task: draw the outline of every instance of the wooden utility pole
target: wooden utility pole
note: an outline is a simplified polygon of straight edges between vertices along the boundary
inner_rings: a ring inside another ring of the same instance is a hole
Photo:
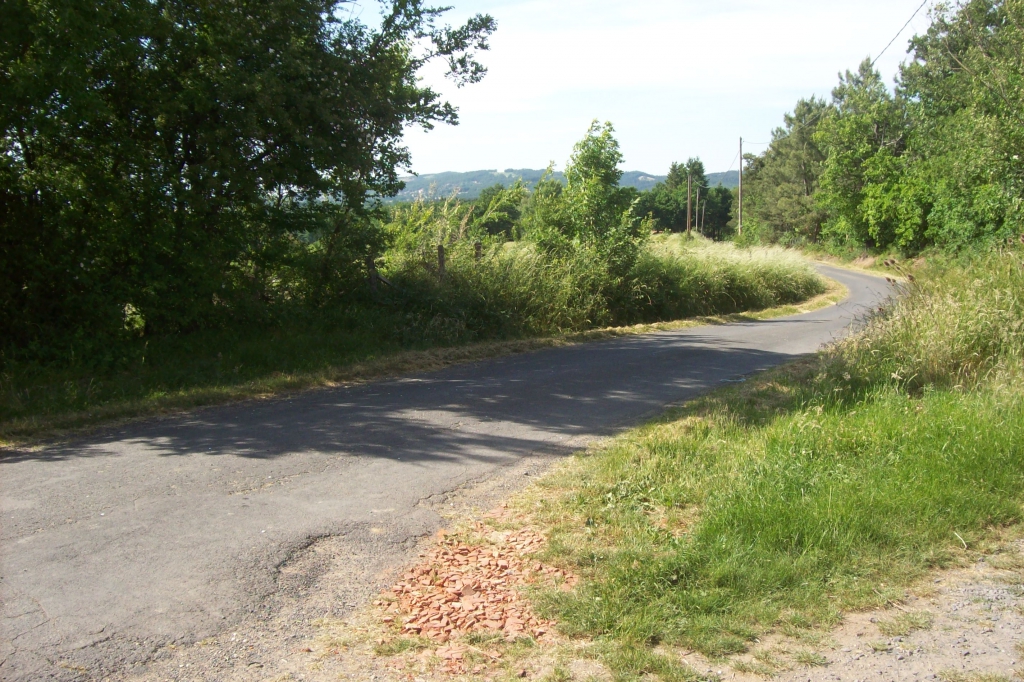
[[[738,198],[738,216],[737,233],[740,237],[742,234],[742,220],[743,198],[742,188],[743,168],[743,140],[741,136],[740,140],[739,153],[739,175]]]
[[[701,199],[700,195],[701,193],[701,189],[698,185],[696,193],[695,211],[694,222],[699,235],[701,233],[700,228],[700,215]]]
[[[688,174],[687,181],[687,235],[690,236],[692,227],[692,174]]]

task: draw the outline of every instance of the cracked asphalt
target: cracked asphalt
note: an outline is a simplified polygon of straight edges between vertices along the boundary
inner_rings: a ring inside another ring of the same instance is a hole
[[[491,478],[534,457],[539,463],[643,420],[676,402],[814,350],[844,334],[854,321],[891,294],[883,278],[820,265],[821,272],[847,285],[852,295],[842,304],[794,317],[633,336],[511,356],[403,378],[212,408],[170,418],[141,422],[35,448],[0,452],[0,676],[6,682],[119,677],[141,669],[169,644],[188,644],[272,614],[282,585],[282,571],[320,538],[335,544],[332,561],[350,563],[338,595],[340,610],[358,607],[374,592],[371,578],[410,560],[418,539],[445,524],[436,502],[461,487]],[[304,579],[316,580],[316,567]]]

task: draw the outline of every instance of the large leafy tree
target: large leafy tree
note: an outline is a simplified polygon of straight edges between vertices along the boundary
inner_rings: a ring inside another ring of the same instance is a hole
[[[700,220],[701,230],[704,236],[719,240],[725,239],[729,231],[735,200],[733,191],[721,185],[719,185],[708,189],[700,209]]]
[[[638,215],[653,218],[660,229],[671,231],[685,230],[686,213],[685,194],[685,179],[681,191],[678,185],[673,188],[668,182],[659,183],[649,190],[642,193],[637,203],[636,210]]]
[[[496,184],[482,190],[475,203],[472,216],[474,226],[479,228],[491,235],[502,235],[510,240],[514,235],[515,227],[522,217],[522,207],[526,199],[528,191],[521,178],[507,188],[500,184]]]
[[[893,210],[899,213],[906,244],[934,243],[957,249],[980,240],[1006,237],[1024,230],[1022,212],[1024,197],[1024,2],[1020,0],[972,0],[961,5],[940,9],[928,31],[911,42],[914,59],[902,69],[900,90],[913,104],[914,135],[898,194],[893,192]]]
[[[565,170],[566,186],[550,179],[551,167],[531,195],[523,214],[523,228],[528,237],[549,251],[571,259],[585,253],[596,261],[611,275],[613,282],[625,276],[634,265],[641,244],[649,232],[647,224],[637,217],[634,205],[638,199],[636,189],[620,187],[622,155],[611,124],[594,121],[583,138],[576,144]]]
[[[621,223],[623,212],[629,208],[630,195],[618,185],[623,173],[619,168],[623,158],[611,124],[594,121],[584,138],[576,144],[565,171],[566,185],[564,196],[569,210],[570,218],[569,227],[575,237],[585,239],[600,238]]]
[[[847,71],[832,94],[832,106],[822,117],[813,139],[826,156],[820,179],[819,203],[829,214],[830,220],[826,227],[836,239],[850,239],[876,246],[884,246],[894,242],[896,225],[891,214],[877,211],[878,202],[877,189],[899,173],[900,159],[907,147],[909,124],[906,103],[899,95],[893,95],[869,60],[865,60],[856,72]]]
[[[382,21],[367,27],[339,0],[99,0],[87,3],[62,0],[7,0],[0,13],[0,337],[21,347],[47,337],[87,339],[121,332],[127,314],[142,320],[147,334],[193,329],[244,313],[276,298],[317,300],[337,290],[337,276],[374,249],[377,238],[367,219],[375,198],[394,194],[401,185],[396,172],[410,162],[401,137],[406,126],[457,122],[457,111],[417,78],[422,66],[435,58],[447,62],[449,75],[460,85],[480,80],[485,70],[474,57],[495,27],[492,18],[478,15],[459,28],[440,24],[442,12],[415,0],[381,1]]]

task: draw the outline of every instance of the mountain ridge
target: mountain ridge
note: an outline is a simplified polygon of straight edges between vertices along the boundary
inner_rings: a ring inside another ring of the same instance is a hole
[[[483,189],[498,184],[508,187],[520,178],[531,189],[546,174],[546,169],[508,169],[501,171],[491,169],[463,172],[446,172],[404,176],[400,179],[407,184],[390,202],[412,201],[422,197],[443,198],[453,196],[465,200],[475,200]],[[619,185],[637,188],[641,191],[652,189],[656,184],[665,180],[667,176],[637,171],[625,171]],[[725,173],[708,173],[707,177],[712,187],[721,184],[728,188],[736,187],[738,180],[738,171],[730,171]],[[564,175],[558,170],[551,174],[552,179],[565,183]]]

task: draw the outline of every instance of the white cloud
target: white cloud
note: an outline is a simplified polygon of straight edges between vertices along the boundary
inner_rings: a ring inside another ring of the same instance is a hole
[[[475,12],[490,12],[500,23],[490,51],[481,55],[490,72],[482,83],[459,90],[447,83],[436,68],[424,77],[460,108],[461,126],[439,127],[428,133],[412,129],[407,136],[417,172],[541,166],[552,160],[562,163],[594,117],[615,123],[628,168],[663,173],[671,161],[699,154],[710,169],[724,170],[735,156],[739,136],[764,142],[799,96],[828,95],[840,70],[854,69],[864,57],[877,55],[920,4],[920,0],[862,0],[857,3],[803,0],[701,2],[657,0],[562,0],[553,3],[536,0],[454,0],[453,23]],[[893,77],[913,31],[927,28],[925,11],[877,64],[884,75]]]

